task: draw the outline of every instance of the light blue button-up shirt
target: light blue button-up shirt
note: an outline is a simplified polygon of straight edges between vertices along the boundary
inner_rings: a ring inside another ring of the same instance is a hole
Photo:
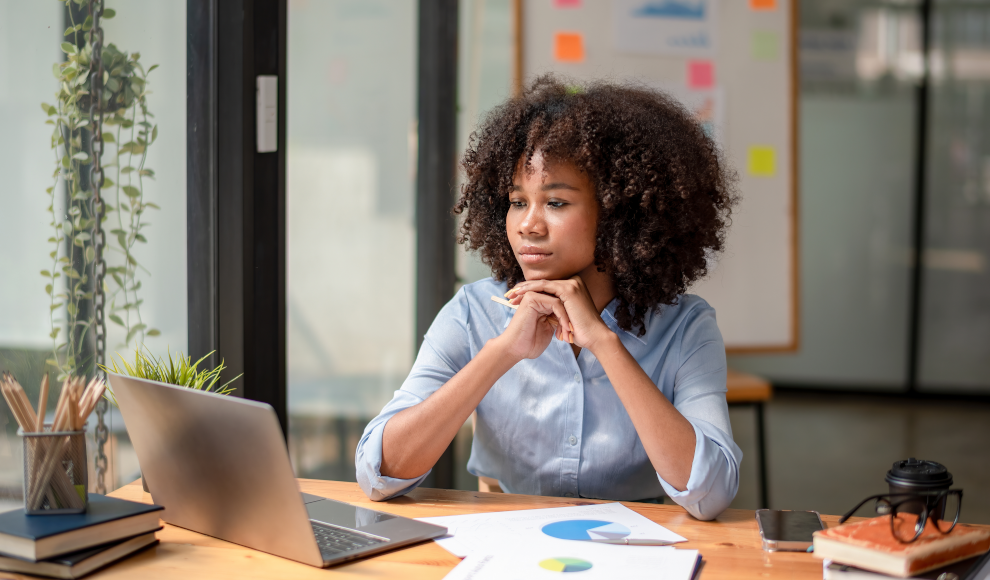
[[[643,337],[620,329],[614,316],[617,300],[607,305],[602,318],[666,397],[695,428],[696,444],[687,490],[679,491],[658,476],[626,411],[597,358],[585,348],[575,357],[569,343],[554,339],[540,357],[519,362],[496,382],[477,408],[477,419],[468,470],[473,474],[494,478],[509,493],[625,500],[639,500],[666,495],[699,519],[713,519],[729,505],[737,492],[739,464],[742,454],[732,438],[726,399],[726,356],[713,308],[696,295],[682,295],[676,305],[662,307],[661,314],[647,313]],[[357,480],[371,500],[384,500],[406,493],[418,486],[428,473],[413,479],[397,479],[380,474],[383,433],[387,421],[398,412],[422,402],[449,380],[473,358],[489,340],[503,333],[515,311],[490,299],[507,291],[506,285],[489,278],[464,286],[436,317],[428,332],[409,376],[380,414],[367,425],[356,451]]]

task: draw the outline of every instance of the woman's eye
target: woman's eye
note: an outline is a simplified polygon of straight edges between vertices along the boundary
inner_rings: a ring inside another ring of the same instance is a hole
[[[510,205],[513,207],[520,208],[525,206],[524,202],[516,201],[510,201]]]
[[[549,203],[548,201],[548,206],[555,208],[559,208],[564,206],[567,202],[559,201],[550,201]]]

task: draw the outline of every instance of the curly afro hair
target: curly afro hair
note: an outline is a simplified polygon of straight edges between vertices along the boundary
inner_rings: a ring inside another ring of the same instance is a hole
[[[600,205],[594,264],[612,278],[619,303],[615,314],[620,328],[644,334],[643,319],[647,312],[675,302],[691,283],[708,274],[708,259],[723,250],[732,206],[736,203],[735,174],[727,167],[715,142],[681,104],[662,92],[640,86],[595,82],[581,86],[548,75],[537,78],[524,92],[492,110],[471,137],[462,165],[467,177],[453,212],[465,215],[457,241],[480,253],[482,261],[491,268],[494,278],[513,286],[524,278],[506,235],[506,218],[515,168],[523,159],[528,170],[534,152],[540,150],[546,160],[570,162],[588,174]]]

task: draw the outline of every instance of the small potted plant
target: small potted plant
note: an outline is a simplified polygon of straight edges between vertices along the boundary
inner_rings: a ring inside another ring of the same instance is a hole
[[[243,373],[216,388],[221,372],[226,368],[223,361],[213,370],[198,370],[197,366],[216,351],[212,351],[193,363],[191,357],[187,357],[180,352],[177,355],[178,361],[173,360],[171,353],[167,354],[168,360],[143,353],[140,348],[135,350],[134,366],[130,364],[118,353],[122,367],[117,367],[117,358],[111,358],[112,367],[100,366],[105,371],[205,391],[223,395],[228,395],[236,389],[229,384],[241,377]],[[113,397],[112,391],[107,391]]]
[[[210,370],[198,370],[198,365],[216,351],[212,351],[193,363],[190,355],[188,358],[179,351],[176,362],[169,351],[167,355],[168,359],[143,353],[140,348],[135,350],[133,366],[117,353],[122,365],[118,367],[116,358],[111,358],[112,367],[99,365],[105,371],[214,393],[224,395],[232,393],[236,388],[228,386],[244,374],[240,374],[218,387],[216,385],[220,378],[221,372],[226,368],[223,359],[217,367]],[[107,394],[116,407],[116,400],[108,384]],[[148,491],[147,484],[142,473],[142,483],[144,490]]]

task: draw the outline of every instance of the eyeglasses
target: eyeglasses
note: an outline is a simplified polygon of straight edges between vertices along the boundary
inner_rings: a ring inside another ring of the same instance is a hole
[[[878,515],[891,515],[891,530],[894,537],[903,543],[913,542],[921,536],[927,521],[931,519],[935,528],[943,534],[949,534],[958,522],[963,492],[962,488],[953,490],[921,491],[912,493],[875,495],[865,498],[839,520],[839,524],[843,523],[868,502],[875,500],[875,510]]]

